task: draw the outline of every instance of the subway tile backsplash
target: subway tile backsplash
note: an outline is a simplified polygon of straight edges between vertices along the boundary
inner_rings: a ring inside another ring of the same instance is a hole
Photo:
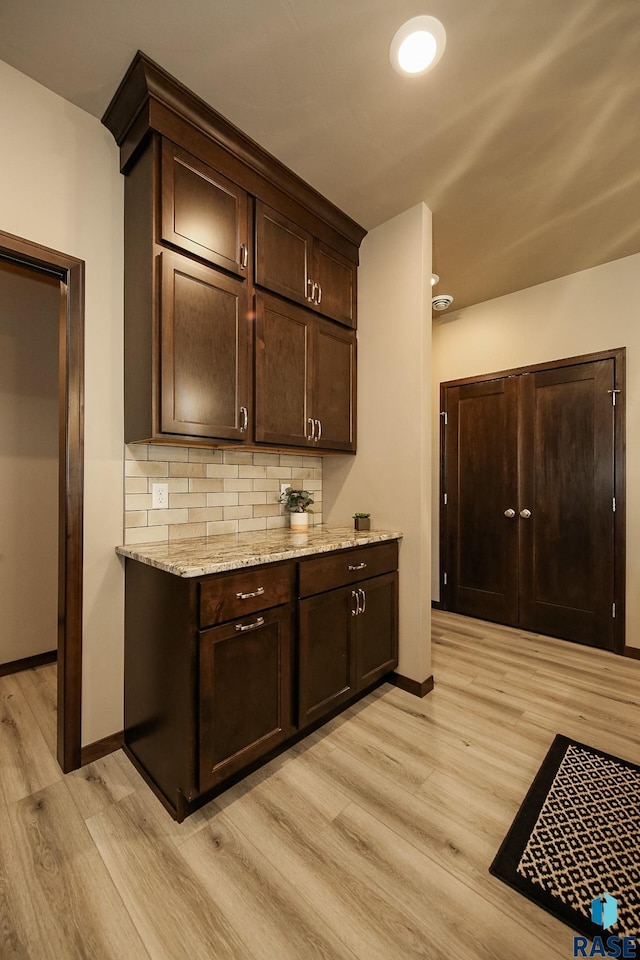
[[[125,447],[125,465],[124,544],[131,544],[175,540],[201,536],[286,527],[289,522],[285,509],[278,503],[281,483],[309,490],[315,500],[309,522],[322,523],[322,458],[300,455],[133,444]],[[152,485],[155,481],[168,484],[168,504],[166,508],[152,509]]]

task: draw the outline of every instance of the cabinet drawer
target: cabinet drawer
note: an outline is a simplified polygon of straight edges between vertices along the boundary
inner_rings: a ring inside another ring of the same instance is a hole
[[[396,570],[398,565],[398,548],[397,541],[390,541],[376,545],[341,551],[324,555],[308,560],[301,561],[299,567],[299,596],[302,598]]]
[[[199,618],[201,627],[241,617],[259,610],[263,610],[289,602],[293,595],[294,564],[289,563],[252,568],[228,575],[217,575],[200,583]]]

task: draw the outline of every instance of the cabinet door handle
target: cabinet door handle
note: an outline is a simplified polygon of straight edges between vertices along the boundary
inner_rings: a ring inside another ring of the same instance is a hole
[[[313,441],[315,438],[315,425],[316,421],[311,418],[308,418],[308,422],[311,427],[310,434],[307,438],[308,441]]]
[[[361,603],[359,606],[359,613],[364,614],[366,610],[366,595],[363,589],[359,588],[358,593],[361,598]]]
[[[356,565],[348,565],[348,570],[351,571],[359,571],[364,569],[367,567],[367,563],[363,561],[363,562],[360,563]]]
[[[258,589],[252,592],[244,593],[236,593],[236,598],[239,599],[244,600],[257,597],[263,595],[265,591],[263,586],[258,588]]]
[[[322,434],[322,426],[321,421],[317,419],[315,422],[317,425],[317,430],[315,438],[315,441],[318,442],[321,440]]]
[[[352,598],[355,602],[355,608],[352,607],[351,612],[351,616],[354,617],[358,615],[360,611],[358,591],[352,589],[351,594]]]
[[[256,620],[250,623],[246,624],[236,624],[235,626],[236,632],[245,632],[257,629],[264,625],[264,617],[258,616]]]
[[[242,243],[240,246],[240,265],[241,269],[246,269],[248,264],[248,249],[246,244]]]
[[[315,302],[315,288],[316,284],[309,277],[307,280],[307,295],[306,299],[310,302]]]
[[[317,290],[317,296],[314,301],[318,306],[320,305],[322,297],[322,289],[320,284],[318,283],[317,283],[313,285]]]
[[[240,432],[246,432],[248,425],[248,412],[247,407],[241,405],[240,409],[240,413],[242,418],[242,423],[240,427]]]

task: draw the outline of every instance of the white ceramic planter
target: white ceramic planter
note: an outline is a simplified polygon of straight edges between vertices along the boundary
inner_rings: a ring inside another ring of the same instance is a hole
[[[307,531],[309,524],[309,518],[307,512],[300,513],[298,512],[290,512],[290,523],[291,529],[297,532]]]

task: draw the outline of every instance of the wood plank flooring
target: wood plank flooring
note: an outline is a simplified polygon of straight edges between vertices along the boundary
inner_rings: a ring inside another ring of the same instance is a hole
[[[173,822],[120,751],[65,777],[55,762],[55,665],[0,679],[0,956],[4,960],[144,960],[392,960],[456,958],[463,960],[552,960],[571,956],[573,931],[487,874],[489,865],[555,734],[562,733],[640,764],[640,662],[552,639],[435,611],[433,621],[435,690],[422,701],[387,684],[179,825]]]

